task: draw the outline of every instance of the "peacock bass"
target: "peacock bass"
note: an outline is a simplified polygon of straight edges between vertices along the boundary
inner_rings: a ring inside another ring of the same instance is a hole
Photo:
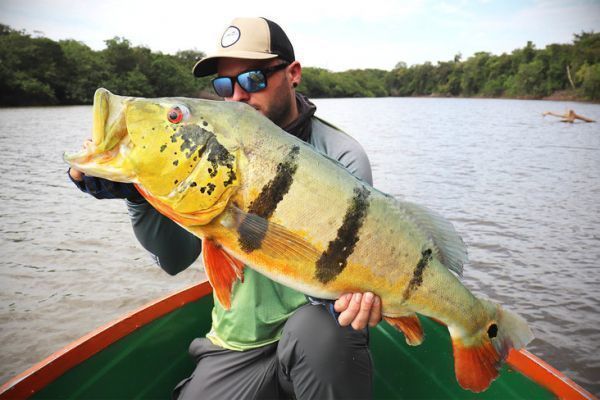
[[[317,152],[309,145],[286,133],[250,106],[240,103],[183,98],[146,99],[117,96],[98,88],[94,97],[92,139],[80,152],[63,157],[71,166],[87,174],[121,182],[133,182],[139,191],[157,210],[202,239],[205,270],[218,300],[227,310],[234,281],[242,278],[245,265],[289,287],[315,297],[334,299],[344,293],[372,291],[381,297],[384,319],[404,333],[408,344],[417,345],[423,340],[423,332],[415,312],[434,318],[447,324],[452,340],[457,380],[462,387],[477,392],[484,391],[497,376],[500,365],[511,348],[522,348],[534,338],[523,318],[489,301],[477,298],[458,281],[467,255],[463,242],[450,223],[439,215],[419,205],[398,200],[377,190],[353,176],[335,161]]]

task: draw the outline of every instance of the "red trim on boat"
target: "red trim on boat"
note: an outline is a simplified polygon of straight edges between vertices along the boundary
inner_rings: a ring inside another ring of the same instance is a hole
[[[560,399],[577,400],[593,400],[597,398],[560,372],[538,357],[524,349],[517,351],[511,350],[507,358],[507,362],[511,367],[547,389],[554,394]]]
[[[90,333],[51,355],[39,363],[4,384],[0,389],[0,399],[23,399],[31,396],[75,366],[122,338],[141,327],[157,319],[186,304],[199,299],[211,293],[212,289],[207,280],[153,302]]]

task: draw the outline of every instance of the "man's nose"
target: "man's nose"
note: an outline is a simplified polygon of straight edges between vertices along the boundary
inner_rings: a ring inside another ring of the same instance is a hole
[[[249,93],[242,89],[238,82],[234,81],[233,88],[233,93],[231,97],[227,100],[234,101],[244,101],[248,100],[250,96]]]

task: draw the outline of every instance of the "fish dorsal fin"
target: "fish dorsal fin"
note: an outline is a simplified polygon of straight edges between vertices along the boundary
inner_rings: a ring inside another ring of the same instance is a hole
[[[307,240],[283,226],[272,222],[258,215],[246,212],[233,205],[228,205],[228,215],[221,220],[221,224],[228,229],[236,231],[241,249],[248,254],[259,250],[270,257],[281,260],[294,260],[294,263],[298,263],[314,265],[321,256],[321,252],[317,249]]]
[[[439,214],[420,205],[413,203],[401,201],[403,208],[408,211],[411,216],[431,242],[434,256],[446,267],[460,276],[462,276],[463,270],[463,266],[467,261],[467,251],[464,243],[462,239],[456,231],[451,222]]]
[[[227,310],[231,308],[231,292],[236,279],[240,279],[243,283],[243,270],[244,264],[227,253],[223,248],[213,241],[209,239],[205,239],[202,243],[202,252],[205,269],[209,281],[215,292],[216,297],[222,306]]]

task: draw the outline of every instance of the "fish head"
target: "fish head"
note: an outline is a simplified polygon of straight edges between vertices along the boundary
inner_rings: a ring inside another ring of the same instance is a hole
[[[104,89],[99,89],[95,93],[93,111],[93,131],[92,140],[86,143],[83,150],[74,154],[67,154],[63,157],[67,163],[86,174],[114,181],[136,183],[141,193],[154,205],[159,203],[171,212],[180,215],[194,214],[194,224],[207,223],[223,210],[239,183],[237,167],[239,148],[235,140],[218,122],[224,119],[220,108],[213,102],[199,99],[171,98],[148,99],[117,96]]]

